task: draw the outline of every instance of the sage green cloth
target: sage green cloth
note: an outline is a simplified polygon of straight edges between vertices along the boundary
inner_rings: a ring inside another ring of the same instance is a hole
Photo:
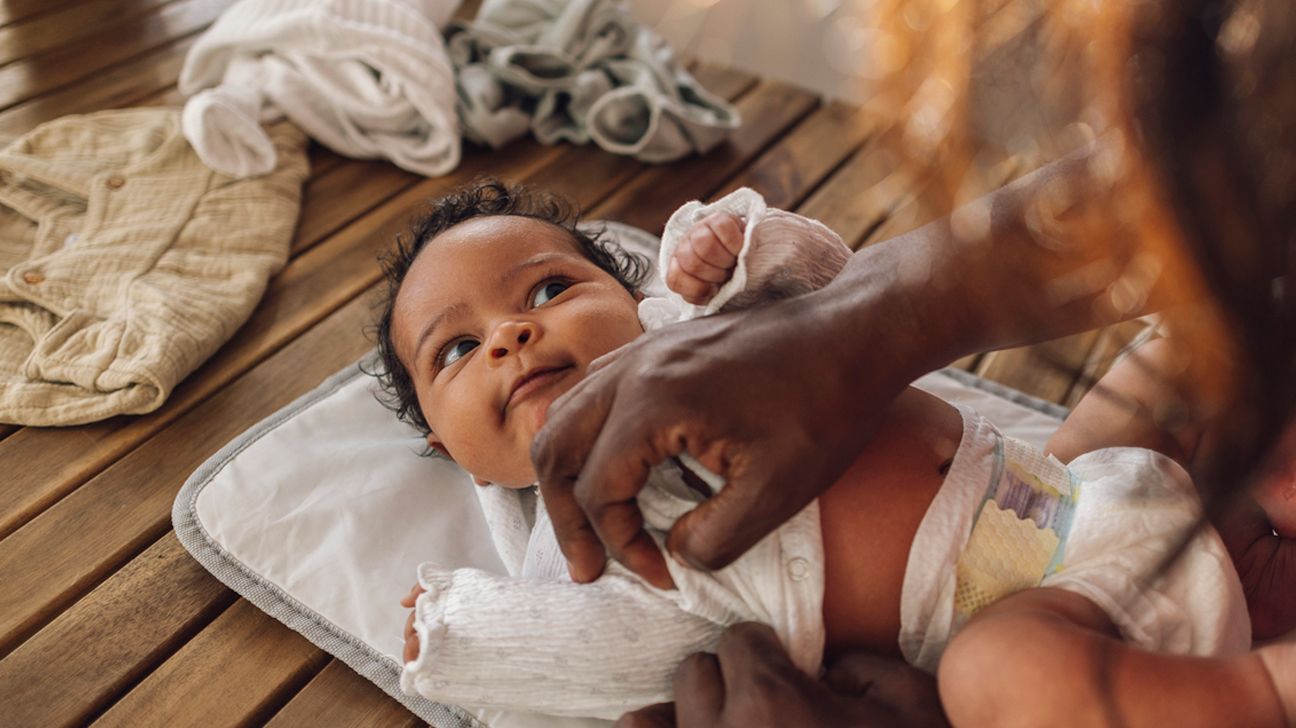
[[[300,206],[301,184],[308,172],[304,135],[289,125],[278,125],[270,133],[279,158],[275,170],[266,176],[238,181],[205,168],[182,134],[178,109],[141,108],[65,117],[44,124],[0,151],[0,422],[34,425],[70,425],[157,409],[184,377],[208,358],[245,321],[264,292],[269,277],[284,265]]]
[[[582,144],[592,141],[608,151],[650,162],[663,162],[712,148],[741,122],[734,106],[710,93],[674,60],[671,48],[659,37],[634,19],[622,0],[485,0],[474,21],[451,23],[447,30],[447,50],[456,70],[459,115],[467,138],[496,148],[530,130],[541,143],[551,144],[561,140]]]

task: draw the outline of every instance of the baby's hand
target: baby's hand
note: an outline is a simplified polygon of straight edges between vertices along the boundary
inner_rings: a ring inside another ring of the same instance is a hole
[[[403,655],[404,661],[408,663],[418,659],[419,641],[414,626],[416,613],[411,611],[404,628],[404,637],[405,641]],[[401,605],[412,610],[419,595],[425,591],[417,582],[407,595],[400,600]]]
[[[744,229],[741,219],[728,213],[713,213],[699,221],[684,235],[669,261],[666,279],[668,287],[683,297],[687,302],[698,305],[704,304],[711,299],[731,276],[744,240]]]

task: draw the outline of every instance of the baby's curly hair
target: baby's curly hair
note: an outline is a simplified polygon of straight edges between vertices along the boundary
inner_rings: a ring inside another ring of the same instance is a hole
[[[479,217],[507,215],[533,218],[557,226],[570,234],[586,258],[610,275],[629,292],[636,293],[650,273],[650,263],[645,257],[627,252],[605,237],[603,231],[590,232],[577,227],[581,211],[563,197],[521,186],[511,186],[492,178],[483,178],[453,190],[435,200],[413,220],[405,234],[397,236],[395,248],[378,258],[388,287],[379,304],[380,315],[374,329],[379,359],[377,370],[368,372],[377,378],[380,391],[379,400],[402,420],[426,436],[430,428],[417,400],[412,376],[396,354],[392,338],[392,323],[395,300],[407,273],[417,257],[437,235],[462,222]]]

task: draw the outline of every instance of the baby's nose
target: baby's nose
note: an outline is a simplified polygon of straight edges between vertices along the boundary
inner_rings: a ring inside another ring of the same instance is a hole
[[[531,322],[507,322],[497,327],[491,339],[489,347],[490,359],[498,360],[508,356],[510,352],[515,353],[537,337],[537,327]]]

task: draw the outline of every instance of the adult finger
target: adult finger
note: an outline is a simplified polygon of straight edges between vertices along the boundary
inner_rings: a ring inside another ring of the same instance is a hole
[[[825,684],[841,695],[865,700],[883,715],[890,716],[889,723],[917,728],[930,727],[948,727],[948,722],[941,707],[935,677],[897,659],[868,653],[857,652],[845,655],[835,661],[828,669],[824,679]]]
[[[674,555],[695,568],[713,571],[727,566],[802,508],[814,497],[811,493],[804,502],[771,497],[770,492],[779,492],[763,486],[764,482],[756,482],[756,478],[776,484],[782,480],[778,475],[762,469],[761,465],[749,465],[750,461],[735,455],[729,463],[726,486],[715,495],[680,517],[672,527],[667,540],[667,548]],[[749,473],[761,473],[754,477]]]
[[[406,663],[411,662],[417,659],[419,652],[419,640],[417,635],[406,638],[403,653],[403,658]]]
[[[614,728],[676,728],[675,711],[675,703],[657,703],[623,715],[614,725]]]
[[[583,510],[592,528],[606,548],[607,554],[658,588],[671,589],[674,585],[660,548],[643,527],[643,517],[636,498],[647,480],[650,468],[665,458],[679,453],[657,453],[654,446],[656,428],[647,420],[637,416],[626,416],[626,410],[614,405],[598,438],[591,449],[574,487],[575,500]]]
[[[694,653],[685,659],[678,667],[675,673],[673,687],[676,699],[675,718],[679,728],[697,728],[717,725],[725,703],[725,683],[722,670],[716,655],[708,653]]]
[[[531,456],[537,472],[539,487],[551,520],[559,546],[567,561],[570,575],[575,582],[586,583],[601,575],[606,559],[604,547],[576,499],[574,491],[578,475],[602,428],[614,396],[615,379],[606,378],[601,373],[587,376],[550,406],[545,423],[533,441]]]
[[[741,622],[728,627],[717,644],[716,653],[726,681],[732,683],[738,673],[730,667],[750,667],[757,664],[763,664],[780,669],[784,667],[796,670],[772,626],[757,622]],[[731,689],[737,688],[731,684]]]
[[[415,634],[414,624],[416,620],[416,612],[411,611],[406,621],[403,633],[403,636],[407,639]]]

